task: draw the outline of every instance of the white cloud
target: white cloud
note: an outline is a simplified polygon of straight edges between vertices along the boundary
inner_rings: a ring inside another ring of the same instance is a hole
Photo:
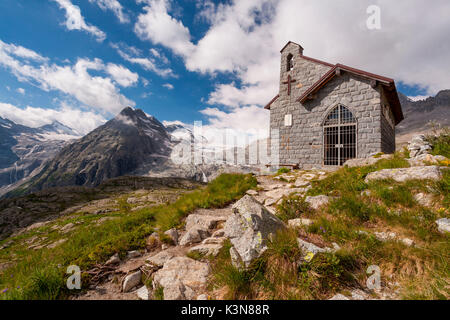
[[[124,87],[128,87],[133,85],[138,82],[139,77],[137,73],[132,72],[128,69],[120,65],[110,63],[106,66],[106,70],[108,74],[110,74],[113,79],[120,85]]]
[[[24,60],[17,59],[10,54],[8,50],[10,46],[0,40],[0,65],[10,69],[13,74],[21,81],[31,82],[38,85],[45,91],[56,90],[74,97],[83,104],[94,108],[102,112],[117,113],[126,106],[135,106],[134,102],[123,96],[115,85],[112,79],[107,77],[95,76],[90,75],[88,70],[102,71],[106,71],[106,67],[101,59],[88,60],[90,59],[78,59],[74,66],[66,65],[62,66],[54,64],[50,65],[46,62],[38,65],[31,64]]]
[[[101,115],[92,111],[83,111],[69,106],[63,103],[59,109],[48,109],[28,106],[23,109],[10,104],[0,102],[0,116],[11,120],[16,123],[31,127],[38,127],[57,121],[75,130],[81,134],[86,134],[106,122],[106,119]]]
[[[222,111],[217,108],[207,108],[201,111],[201,113],[209,117],[209,123],[205,126],[206,128],[225,129],[231,129],[237,132],[250,132],[256,130],[268,130],[270,122],[269,113],[265,110],[257,106],[252,105],[233,109],[233,112],[226,112]]]
[[[25,89],[21,88],[18,88],[16,91],[21,94],[24,95],[25,93]]]
[[[91,34],[96,37],[99,42],[103,41],[106,37],[105,33],[95,26],[86,23],[79,7],[75,5],[74,6],[70,0],[52,0],[57,2],[60,8],[65,10],[66,22],[65,24],[68,30],[81,30]]]
[[[170,16],[168,12],[170,9],[170,4],[168,0],[138,0],[138,3],[145,3],[144,9],[145,13],[140,14],[135,25],[135,33],[142,39],[150,40],[156,44],[160,44],[173,50],[176,54],[187,57],[187,56],[191,55],[195,47],[190,41],[190,31],[179,21]]]
[[[97,4],[103,11],[110,10],[114,12],[114,13],[121,23],[125,23],[129,22],[129,19],[127,15],[123,12],[123,8],[119,1],[115,0],[89,0],[89,2]]]
[[[156,0],[145,0],[147,4],[139,17],[135,29],[137,35],[156,44],[161,44],[183,58],[187,69],[203,73],[231,72],[237,76],[237,82],[219,84],[209,98],[209,103],[220,103],[233,107],[253,104],[264,105],[278,92],[280,49],[290,40],[301,44],[305,49],[305,55],[335,63],[339,62],[394,78],[408,85],[415,85],[425,90],[431,95],[450,86],[450,78],[447,71],[450,67],[450,43],[447,39],[450,28],[450,2],[443,0],[434,0],[432,6],[428,0],[402,0],[398,1],[378,0],[377,4],[381,7],[382,30],[368,30],[365,23],[369,16],[366,12],[367,7],[373,4],[373,0],[352,1],[316,0],[236,0],[226,4],[215,4],[200,5],[198,15],[210,22],[210,27],[202,38],[195,43],[191,41],[190,33],[183,23],[170,15],[170,5],[168,1]],[[417,21],[417,12],[421,12],[419,25]]]
[[[173,90],[174,88],[174,86],[173,85],[169,83],[166,83],[162,85],[164,87],[168,89],[169,90]]]
[[[111,43],[111,45],[123,59],[131,63],[140,65],[143,68],[148,71],[151,71],[163,77],[175,76],[173,72],[170,68],[161,68],[156,65],[155,59],[146,58],[141,56],[142,54],[140,50],[131,46],[127,46],[123,43],[119,44]]]

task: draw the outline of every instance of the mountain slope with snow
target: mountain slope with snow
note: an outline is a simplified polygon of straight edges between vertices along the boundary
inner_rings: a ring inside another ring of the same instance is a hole
[[[31,191],[45,189],[50,187],[76,185],[85,186],[97,186],[104,180],[132,173],[144,164],[150,164],[155,167],[167,160],[171,149],[171,139],[164,126],[155,118],[147,115],[141,110],[128,107],[114,118],[75,142],[65,147],[50,161],[46,164],[43,170],[27,183],[19,188],[19,190]]]
[[[0,194],[13,185],[37,173],[41,165],[47,160],[52,158],[69,142],[79,138],[80,136],[77,132],[68,127],[56,122],[37,128],[33,128],[21,125],[9,120],[0,117]]]

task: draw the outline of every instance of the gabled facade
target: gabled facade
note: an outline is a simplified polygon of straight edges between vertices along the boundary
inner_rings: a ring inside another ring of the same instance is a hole
[[[305,56],[301,46],[290,41],[281,51],[280,91],[265,108],[270,110],[270,121],[271,129],[278,129],[280,138],[280,165],[298,165],[304,168],[327,166],[340,166],[347,160],[353,158],[363,158],[380,152],[391,153],[395,152],[395,126],[403,120],[403,116],[394,81],[395,80],[339,64],[335,65]]]

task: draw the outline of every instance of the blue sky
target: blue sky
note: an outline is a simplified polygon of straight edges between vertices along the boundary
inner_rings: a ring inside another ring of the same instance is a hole
[[[450,9],[449,1],[435,0],[432,5],[426,0],[373,1],[251,0],[227,1],[109,0],[1,0],[0,6],[0,115],[33,127],[56,119],[85,133],[110,118],[128,104],[139,108],[161,120],[189,123],[200,120],[213,127],[260,128],[267,126],[268,112],[260,108],[278,92],[279,49],[289,40],[302,44],[307,55],[335,63],[339,62],[394,78],[400,91],[411,97],[434,95],[440,90],[450,88],[448,73],[450,66],[448,38]],[[381,9],[381,29],[369,31],[365,24],[368,17],[367,6],[377,4]],[[418,16],[423,23],[417,24]]]

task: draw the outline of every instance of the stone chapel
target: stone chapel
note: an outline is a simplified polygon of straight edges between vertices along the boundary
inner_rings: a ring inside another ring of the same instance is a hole
[[[389,78],[353,68],[342,64],[332,64],[302,55],[304,50],[299,44],[289,41],[281,51],[280,91],[265,108],[270,110],[270,122],[271,130],[278,129],[280,138],[279,153],[280,166],[292,166],[306,168],[328,166],[341,166],[348,160],[354,158],[364,158],[382,152],[387,154],[395,152],[395,126],[404,119],[394,80]]]

